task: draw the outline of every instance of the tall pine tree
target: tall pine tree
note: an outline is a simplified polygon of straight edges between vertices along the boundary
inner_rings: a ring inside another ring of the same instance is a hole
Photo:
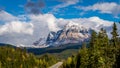
[[[112,39],[111,39],[113,43],[114,47],[117,47],[118,43],[118,36],[119,36],[117,31],[117,27],[115,23],[114,22],[113,26],[111,34],[112,34]]]
[[[93,29],[90,42],[90,47],[91,49],[95,49],[98,43],[97,36],[97,34]]]
[[[112,40],[111,38],[112,44],[114,47],[113,52],[114,50],[115,56],[115,62],[113,66],[115,68],[119,68],[120,66],[119,67],[120,62],[119,64],[120,60],[119,61],[120,56],[120,45],[119,47],[120,44],[119,35],[117,31],[117,29],[118,31],[117,26],[115,22],[113,25],[112,33],[111,31],[112,36]]]
[[[98,38],[99,46],[104,47],[108,45],[109,44],[109,40],[108,36],[106,32],[106,29],[105,31],[102,27],[100,31],[98,34]]]

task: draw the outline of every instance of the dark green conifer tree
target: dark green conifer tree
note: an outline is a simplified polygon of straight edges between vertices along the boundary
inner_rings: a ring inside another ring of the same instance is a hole
[[[86,47],[86,43],[83,43],[82,48],[81,50],[80,48],[80,52],[79,52],[81,57],[80,60],[80,64],[81,62],[80,68],[88,68],[89,62],[88,63],[89,59],[89,55],[88,50]]]
[[[118,38],[119,35],[117,31],[117,27],[115,23],[114,22],[113,26],[111,34],[112,34],[112,39],[111,39],[114,46],[115,47],[117,47],[119,41]]]
[[[98,43],[97,34],[93,29],[90,42],[90,47],[91,49],[95,49]]]

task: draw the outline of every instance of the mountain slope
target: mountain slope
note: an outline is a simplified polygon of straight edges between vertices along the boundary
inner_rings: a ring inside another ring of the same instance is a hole
[[[56,32],[57,33],[53,32],[50,32],[47,38],[46,43],[49,45],[54,45],[52,46],[56,45],[55,46],[63,44],[74,43],[78,43],[85,42],[89,41],[91,33],[91,30],[89,29],[87,29],[81,25],[77,24],[78,23],[74,23],[70,22],[72,23],[67,24],[63,29]]]

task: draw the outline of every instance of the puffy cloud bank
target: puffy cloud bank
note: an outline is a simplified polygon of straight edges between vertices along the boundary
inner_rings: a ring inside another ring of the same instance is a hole
[[[99,31],[99,29],[103,27],[108,31],[108,34],[110,34],[111,27],[113,23],[112,21],[109,21],[98,18],[100,17],[93,16],[95,17],[86,18],[82,18],[70,19],[56,18],[54,15],[50,14],[45,14],[31,15],[27,15],[23,17],[19,16],[17,17],[10,14],[4,11],[3,11],[1,12],[0,13],[0,20],[4,22],[4,24],[1,24],[0,27],[0,43],[7,43],[17,45],[24,45],[29,46],[27,45],[32,45],[34,41],[38,40],[40,38],[47,38],[48,33],[51,31],[56,31],[61,29],[68,23],[72,21],[73,22],[78,23],[86,27],[87,28],[91,28],[97,30],[95,31]],[[21,19],[21,18],[23,18],[22,22]],[[120,28],[120,25],[118,25],[119,26]],[[120,29],[119,30],[120,32]]]
[[[4,24],[1,24],[0,27],[0,43],[7,43],[17,45],[32,45],[34,41],[38,40],[40,38],[46,38],[49,32],[52,31],[56,31],[60,29],[58,28],[56,22],[55,24],[56,18],[51,14],[47,14],[41,15],[43,14],[34,15],[30,15],[24,16],[24,15],[16,17],[4,11],[2,11],[1,13],[0,11],[0,15],[1,15],[4,17],[0,17],[0,21],[4,22]],[[21,22],[21,18],[23,18],[23,19]],[[17,17],[17,21],[16,19]]]

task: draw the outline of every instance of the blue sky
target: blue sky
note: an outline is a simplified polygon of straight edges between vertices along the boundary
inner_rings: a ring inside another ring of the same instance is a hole
[[[102,3],[115,3],[120,6],[120,1],[119,0],[42,0],[42,1],[41,0],[0,0],[0,7],[3,10],[7,11],[9,13],[15,16],[17,16],[22,14],[28,14],[28,12],[25,9],[25,5],[28,4],[28,3],[30,1],[30,2],[33,2],[34,4],[39,4],[37,2],[39,2],[39,1],[42,2],[45,5],[41,7],[39,5],[38,8],[42,14],[45,14],[45,13],[51,13],[56,16],[55,17],[57,17],[57,18],[65,18],[65,19],[71,19],[71,18],[88,18],[93,16],[97,16],[105,20],[115,21],[118,22],[120,18],[119,17],[120,17],[120,13],[117,14],[116,16],[112,15],[112,13],[100,13],[100,11],[102,11],[102,9],[99,10],[99,9],[94,11],[93,10],[85,11],[82,9],[75,8],[79,6],[82,6],[82,7],[93,6],[94,4],[101,3],[102,4]],[[109,5],[108,6],[105,6],[105,8],[104,9],[109,8]],[[55,7],[59,5],[59,7]],[[66,6],[62,6],[62,5],[66,5]],[[66,4],[68,4],[67,6]],[[120,10],[118,10],[119,12]],[[117,8],[115,9],[116,10]],[[70,3],[70,2],[72,2]],[[40,3],[41,4],[41,3]],[[35,7],[34,7],[35,8]]]

